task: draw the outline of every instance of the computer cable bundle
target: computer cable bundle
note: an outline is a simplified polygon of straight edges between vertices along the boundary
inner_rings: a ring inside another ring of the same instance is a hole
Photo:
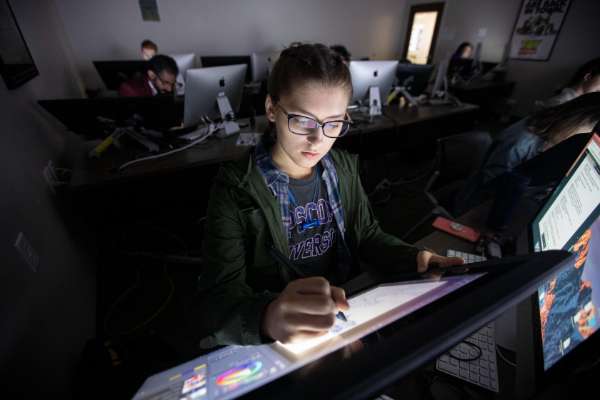
[[[146,161],[153,160],[165,157],[185,150],[205,141],[209,137],[222,128],[222,123],[215,124],[215,123],[209,120],[210,122],[206,127],[207,132],[203,135],[187,144],[181,147],[162,153],[154,155],[138,158],[125,163],[120,166],[118,170],[121,172],[127,168],[133,165]]]
[[[136,272],[136,279],[133,285],[124,290],[108,308],[104,318],[104,332],[109,336],[113,337],[129,335],[138,331],[149,325],[153,321],[164,311],[173,298],[175,291],[175,285],[169,273],[167,268],[169,261],[176,262],[168,257],[158,257],[162,262],[163,275],[169,285],[169,291],[164,300],[149,317],[129,328],[116,332],[111,331],[110,327],[110,323],[118,307],[138,289],[142,287],[141,271],[142,267],[140,265]],[[165,234],[171,238],[181,246],[184,255],[180,258],[188,258],[189,250],[185,241],[175,234],[167,230],[160,229],[152,224],[148,227],[159,233]],[[126,252],[123,254],[133,256],[139,255],[148,257],[148,254],[143,252]]]

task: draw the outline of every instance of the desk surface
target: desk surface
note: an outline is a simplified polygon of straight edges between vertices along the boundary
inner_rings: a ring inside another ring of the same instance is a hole
[[[515,85],[515,81],[504,81],[484,80],[480,79],[467,83],[461,83],[450,85],[450,91],[454,90],[465,91],[469,91],[490,90],[502,88],[511,88]]]
[[[235,145],[239,135],[234,135],[224,139],[210,138],[205,142],[180,152],[165,157],[131,166],[122,172],[117,171],[119,166],[130,160],[125,152],[120,152],[113,148],[108,151],[100,159],[88,159],[87,154],[98,142],[87,142],[78,150],[79,154],[74,166],[70,185],[71,189],[80,189],[86,187],[121,182],[143,177],[168,174],[177,171],[200,166],[217,164],[221,162],[238,158],[248,151],[248,147]],[[370,122],[358,123],[347,136],[351,136],[384,131],[391,132],[400,127],[406,128],[412,125],[435,120],[454,115],[477,111],[478,106],[467,104],[459,106],[425,106],[414,109],[385,108],[384,115],[373,118]],[[263,132],[267,124],[266,117],[257,117],[254,132]],[[367,120],[368,116],[352,114],[357,118]],[[251,132],[250,127],[242,128],[242,132]],[[241,120],[242,125],[248,121]]]

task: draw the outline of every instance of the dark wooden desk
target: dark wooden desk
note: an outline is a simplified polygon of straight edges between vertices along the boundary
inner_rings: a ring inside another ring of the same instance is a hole
[[[347,135],[336,142],[336,146],[344,148],[352,152],[368,156],[408,148],[414,148],[422,145],[428,140],[452,133],[452,130],[467,129],[479,107],[465,104],[461,106],[426,106],[415,109],[405,109],[389,108],[384,111],[384,115],[376,117],[368,122],[357,123]],[[236,159],[248,151],[248,147],[236,145],[238,134],[223,139],[211,138],[198,145],[172,155],[130,166],[121,172],[117,168],[131,159],[131,155],[111,147],[100,159],[88,159],[87,154],[98,142],[87,142],[79,151],[79,155],[75,163],[70,184],[71,189],[78,190],[110,184],[130,182],[135,179],[166,175],[192,168],[218,164],[224,161]],[[266,117],[256,117],[256,126],[253,132],[263,132],[267,124]],[[368,116],[354,114],[357,118],[367,120]],[[241,132],[250,132],[250,127],[244,127]],[[432,123],[440,124],[436,129],[432,129]],[[247,125],[247,120],[240,120],[241,125]],[[461,117],[462,123],[454,118]]]
[[[482,116],[489,118],[501,113],[505,107],[506,99],[511,96],[515,85],[515,81],[489,81],[480,79],[466,84],[458,84],[450,86],[449,91],[463,102],[479,105],[482,110]]]

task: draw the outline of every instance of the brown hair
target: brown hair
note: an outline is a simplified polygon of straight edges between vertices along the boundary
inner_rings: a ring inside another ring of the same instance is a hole
[[[148,39],[142,40],[141,47],[143,49],[145,48],[152,49],[156,52],[158,52],[158,46],[152,41]]]
[[[296,44],[282,51],[279,58],[275,64],[268,81],[268,93],[275,104],[283,97],[292,92],[295,87],[308,82],[316,82],[328,86],[342,86],[352,94],[352,83],[349,69],[344,63],[340,55],[323,44]]]
[[[527,127],[529,131],[537,135],[550,144],[553,145],[558,143],[574,134],[576,130],[585,125],[592,125],[597,124],[600,120],[600,92],[595,92],[582,95],[572,100],[562,104],[539,111],[530,117],[527,122]]]

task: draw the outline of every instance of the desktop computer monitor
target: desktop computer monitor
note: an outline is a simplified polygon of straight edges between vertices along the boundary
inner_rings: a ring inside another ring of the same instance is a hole
[[[395,84],[398,65],[398,61],[351,61],[349,67],[352,79],[353,93],[352,101],[361,101],[369,96],[369,89],[372,87],[379,87],[380,97],[385,99]]]
[[[123,126],[136,115],[137,122],[146,128],[164,131],[181,123],[183,111],[181,102],[177,101],[173,96],[162,95],[150,97],[113,97],[43,100],[37,101],[40,105],[73,132],[89,139],[103,138],[112,132],[107,132],[107,124],[102,119],[112,120],[116,126]]]
[[[227,97],[234,113],[239,112],[244,86],[244,79],[247,69],[247,65],[235,65],[194,69],[187,70],[186,81],[186,92],[184,104],[184,126],[190,126],[199,123],[204,115],[213,118],[220,116],[219,108],[217,106],[217,99],[220,93],[224,93]]]
[[[144,73],[147,68],[147,62],[142,60],[134,60],[130,61],[93,61],[93,63],[107,89],[110,90],[118,90],[121,84],[126,81]]]
[[[244,55],[242,56],[203,56],[199,59],[201,60],[201,65],[203,68],[210,67],[226,66],[235,65],[245,64],[247,66],[245,78],[245,82],[248,83],[252,81],[253,73],[251,55]]]
[[[179,73],[176,79],[176,95],[183,95],[185,92],[185,78],[187,70],[194,68],[195,60],[195,56],[192,52],[188,54],[174,54],[169,56],[174,59],[179,69]]]
[[[267,79],[269,74],[272,67],[270,60],[272,55],[269,53],[252,53],[251,58],[252,69],[251,67],[252,75],[252,82],[258,82],[263,81]]]
[[[598,307],[600,303],[600,136],[592,135],[587,145],[533,220],[530,227],[530,251],[537,252],[558,249],[567,250],[574,254],[573,260],[547,279],[538,288],[529,303],[524,303],[520,308],[519,337],[526,338],[518,355],[521,362],[517,371],[518,378],[521,382],[521,391],[526,395],[534,391],[534,387],[543,385],[556,376],[573,369],[574,364],[579,362],[600,344]]]
[[[421,65],[417,64],[399,63],[397,73],[398,85],[404,87],[412,96],[418,96],[424,92],[428,85],[433,69],[433,65]]]

